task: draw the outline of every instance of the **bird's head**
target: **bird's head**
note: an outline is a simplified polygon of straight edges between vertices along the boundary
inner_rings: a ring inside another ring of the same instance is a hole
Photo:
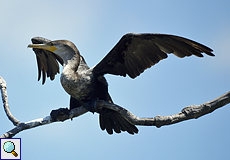
[[[41,44],[30,44],[29,43],[28,48],[33,48],[46,50],[51,52],[61,57],[63,61],[68,60],[70,56],[71,57],[77,53],[78,55],[79,53],[79,52],[75,45],[71,42],[67,40],[58,40],[54,41],[51,41],[47,43]]]
[[[50,51],[54,53],[54,51],[56,51],[60,44],[56,43],[53,42],[55,41],[51,41],[51,42],[44,44],[30,44],[29,43],[28,48],[32,48],[43,49]]]
[[[66,66],[68,63],[71,64],[76,68],[78,67],[80,60],[80,55],[78,50],[75,45],[71,42],[67,40],[59,40],[51,41],[47,39],[40,37],[33,37],[32,40],[33,44],[29,44],[27,48],[32,48],[36,55],[38,67],[38,80],[40,80],[41,76],[41,72],[43,76],[43,85],[45,82],[46,76],[51,78],[49,79],[53,80],[54,79],[56,74],[59,73],[59,66],[57,62],[60,62],[61,65]],[[73,63],[69,63],[70,62],[75,62]]]

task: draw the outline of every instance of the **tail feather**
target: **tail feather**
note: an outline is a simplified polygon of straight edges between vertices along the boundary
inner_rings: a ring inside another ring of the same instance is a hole
[[[138,130],[136,126],[130,123],[123,117],[118,113],[112,110],[108,109],[103,109],[100,114],[99,118],[100,122],[100,126],[102,130],[103,130],[107,129],[105,130],[109,133],[107,134],[113,134],[113,130],[117,133],[121,133],[121,131],[126,131],[130,134],[138,133]]]
[[[119,114],[117,113],[116,115],[117,119],[120,123],[121,125],[121,129],[122,131],[126,131],[130,134],[138,133],[138,130],[136,126],[131,124],[124,118]]]
[[[112,127],[116,133],[121,133],[121,128],[120,130],[121,126],[120,128],[121,124],[117,121],[117,118],[115,114],[110,114],[110,121],[111,123],[110,124],[114,126]]]

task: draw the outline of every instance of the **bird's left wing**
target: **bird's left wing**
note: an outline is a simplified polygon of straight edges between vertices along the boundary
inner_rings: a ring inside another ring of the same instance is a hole
[[[202,52],[208,55],[213,56],[212,49],[194,41],[181,37],[173,35],[161,34],[138,34],[130,33],[123,36],[120,40],[108,54],[104,58],[104,59],[93,68],[93,73],[96,75],[111,74],[125,76],[127,74],[132,78],[139,76],[145,69],[149,68],[159,62],[159,61],[168,57],[167,54],[172,53],[178,57],[182,58],[188,56],[194,55],[199,57],[203,57]]]
[[[63,60],[57,55],[52,53],[52,52],[42,49],[33,48],[34,53],[35,51],[37,61],[38,69],[38,81],[39,81],[41,77],[41,72],[43,76],[42,80],[42,84],[44,84],[46,79],[46,76],[51,78],[49,79],[53,80],[54,79],[56,74],[59,73],[59,65],[57,62],[57,61],[60,62],[61,65],[63,65]],[[31,39],[31,40],[33,44],[43,44],[51,42],[52,41],[41,37],[35,37]]]

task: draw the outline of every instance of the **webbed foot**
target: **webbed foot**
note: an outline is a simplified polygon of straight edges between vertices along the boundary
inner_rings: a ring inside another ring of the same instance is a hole
[[[60,108],[56,110],[52,110],[50,114],[51,117],[53,121],[63,121],[67,119],[68,119],[69,115],[69,111],[70,112],[68,108]]]
[[[93,98],[93,99],[83,104],[83,107],[89,111],[93,113],[96,112],[97,104],[97,102],[98,98]]]

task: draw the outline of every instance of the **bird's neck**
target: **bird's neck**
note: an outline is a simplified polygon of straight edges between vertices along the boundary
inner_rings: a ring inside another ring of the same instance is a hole
[[[70,70],[75,72],[76,71],[77,71],[80,61],[80,56],[72,56],[74,57],[64,60],[63,68],[63,72],[65,70]]]
[[[67,74],[74,73],[76,72],[79,66],[80,62],[80,56],[79,52],[62,52],[58,54],[63,60],[64,61],[63,66],[63,73]]]

